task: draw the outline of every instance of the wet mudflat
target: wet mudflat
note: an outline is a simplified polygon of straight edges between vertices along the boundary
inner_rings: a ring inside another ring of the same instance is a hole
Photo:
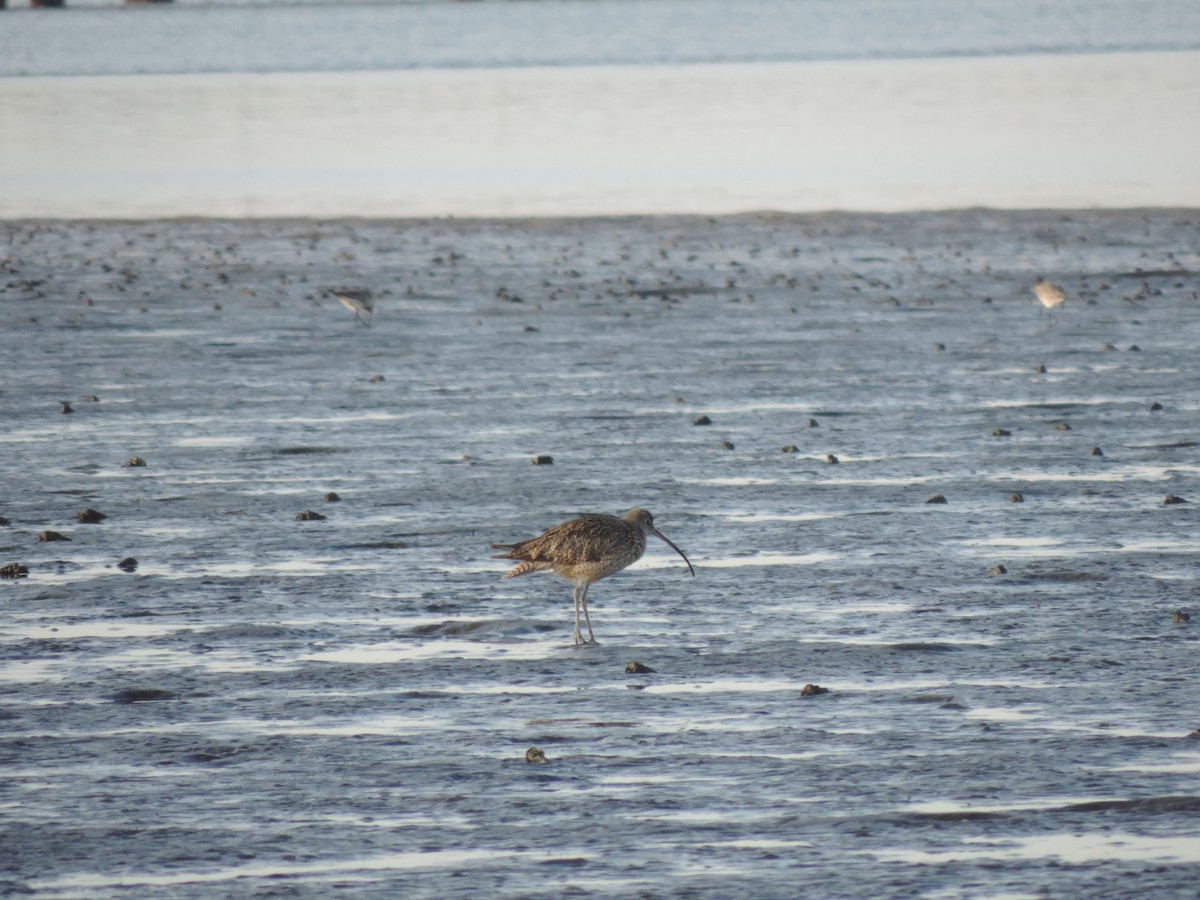
[[[0,563],[20,562],[29,574],[0,580],[0,855],[4,890],[54,896],[586,895],[707,896],[1193,896],[1200,863],[1198,599],[1200,222],[1194,211],[976,213],[513,221],[221,221],[5,223],[1,232]],[[582,511],[618,513],[643,505],[696,565],[696,579],[665,545],[589,592],[598,645],[571,647],[570,585],[544,574],[505,582],[488,544],[517,541]],[[379,291],[370,329],[327,292],[335,285]],[[1070,298],[1052,323],[1028,290],[1039,274],[1062,285]]]

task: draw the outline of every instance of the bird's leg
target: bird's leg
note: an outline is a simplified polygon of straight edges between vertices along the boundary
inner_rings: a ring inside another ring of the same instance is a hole
[[[595,643],[594,633],[593,633],[587,606],[587,591],[591,584],[584,584],[580,598],[586,623],[588,628],[589,634],[588,642]]]
[[[580,629],[580,587],[577,583],[573,589],[574,614],[575,618],[574,629],[574,639],[576,647],[584,643],[583,641]]]

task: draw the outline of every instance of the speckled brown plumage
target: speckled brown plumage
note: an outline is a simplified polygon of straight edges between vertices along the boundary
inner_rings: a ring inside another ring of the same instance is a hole
[[[580,628],[580,610],[588,628],[590,642],[595,642],[587,607],[587,590],[590,585],[629,566],[644,555],[647,534],[652,534],[662,540],[683,557],[693,575],[694,571],[685,554],[654,527],[652,515],[647,510],[634,508],[621,517],[599,514],[587,515],[562,523],[531,539],[512,544],[492,544],[493,548],[508,551],[493,557],[521,561],[503,577],[510,578],[534,572],[550,570],[574,583],[575,625],[574,637],[577,645],[584,643]]]

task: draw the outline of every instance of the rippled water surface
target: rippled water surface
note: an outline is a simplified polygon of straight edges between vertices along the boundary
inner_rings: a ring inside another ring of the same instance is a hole
[[[0,581],[0,889],[50,896],[402,896],[872,896],[1192,896],[1200,872],[1197,607],[1199,232],[1192,211],[509,221],[6,223],[1,252],[0,563],[23,562],[29,576]],[[570,585],[545,574],[507,581],[488,544],[525,538],[580,511],[618,512],[644,505],[696,566],[695,579],[664,544],[590,593],[598,645],[571,647]],[[326,293],[336,283],[382,291],[370,329]],[[1036,274],[1061,282],[1071,298],[1052,324],[1028,292]],[[100,525],[75,521],[86,506],[108,515]],[[524,762],[535,745],[549,763]]]

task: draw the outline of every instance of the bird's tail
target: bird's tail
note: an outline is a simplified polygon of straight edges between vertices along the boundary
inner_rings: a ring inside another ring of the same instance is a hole
[[[534,572],[549,570],[552,566],[549,562],[524,559],[520,558],[521,544],[506,545],[502,544],[492,544],[493,549],[502,549],[508,551],[507,553],[495,555],[491,558],[502,559],[512,559],[519,560],[519,564],[504,575],[503,580]]]

